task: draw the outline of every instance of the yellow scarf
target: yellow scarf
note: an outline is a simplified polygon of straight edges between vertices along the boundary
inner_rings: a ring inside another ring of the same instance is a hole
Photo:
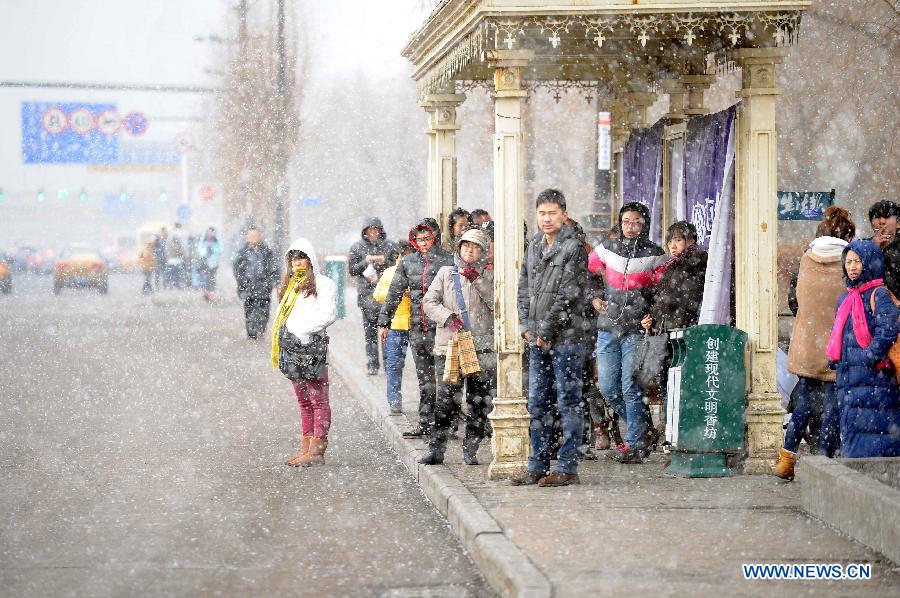
[[[280,344],[279,333],[281,328],[286,322],[300,293],[297,289],[305,283],[307,271],[303,268],[295,271],[279,304],[273,326],[271,353],[273,367],[278,368],[278,358],[280,351]]]

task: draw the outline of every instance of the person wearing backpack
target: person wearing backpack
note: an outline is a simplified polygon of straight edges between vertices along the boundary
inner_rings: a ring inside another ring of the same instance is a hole
[[[835,371],[830,368],[825,351],[833,323],[835,303],[845,290],[842,265],[843,251],[855,235],[856,228],[845,209],[834,206],[827,208],[823,221],[818,226],[817,235],[801,258],[794,293],[797,306],[788,355],[788,370],[800,378],[794,392],[794,406],[773,475],[786,480],[793,480],[798,447],[807,427],[814,428],[813,422],[819,419],[818,447],[809,447],[829,457],[833,457],[839,445],[839,416],[834,386]]]
[[[900,394],[895,377],[895,367],[888,358],[888,351],[898,339],[898,309],[883,282],[884,260],[882,250],[872,241],[855,240],[843,250],[842,261],[847,290],[838,301],[835,319],[827,349],[827,355],[836,372],[836,388],[837,402],[840,407],[841,456],[845,458],[886,457],[900,456]]]
[[[291,244],[286,255],[287,270],[278,289],[279,304],[273,325],[271,354],[274,367],[278,367],[290,380],[300,408],[302,432],[298,454],[283,461],[286,465],[300,467],[324,465],[331,420],[327,366],[327,341],[326,328],[337,319],[336,284],[321,273],[312,244],[302,237]]]
[[[466,418],[463,458],[467,465],[477,465],[477,450],[486,433],[487,415],[493,404],[493,381],[496,375],[496,355],[494,351],[493,269],[489,268],[486,260],[490,244],[489,236],[479,228],[469,228],[457,238],[453,265],[441,267],[426,293],[422,302],[426,316],[437,324],[434,348],[435,368],[439,385],[435,406],[434,425],[427,452],[418,459],[419,463],[429,465],[442,464],[451,425],[461,413],[460,396],[464,382],[469,414]],[[447,380],[446,371],[448,346],[457,331],[471,331],[480,371],[456,382]]]

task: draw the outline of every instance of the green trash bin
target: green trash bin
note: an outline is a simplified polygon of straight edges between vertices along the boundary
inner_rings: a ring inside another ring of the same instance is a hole
[[[325,259],[325,275],[336,283],[337,291],[336,301],[337,305],[337,315],[338,319],[343,319],[346,313],[345,294],[347,278],[347,260],[346,256],[327,256]]]
[[[724,477],[733,474],[726,464],[726,453],[741,450],[743,446],[746,379],[744,356],[747,334],[735,328],[721,325],[701,325],[669,333],[672,358],[667,384],[666,427],[666,438],[670,445],[671,463],[666,469],[667,473],[681,477]]]

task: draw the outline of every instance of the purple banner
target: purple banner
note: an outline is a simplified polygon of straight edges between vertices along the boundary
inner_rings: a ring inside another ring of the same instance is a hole
[[[665,122],[661,121],[650,128],[633,130],[623,154],[623,203],[638,202],[648,207],[653,221],[650,236],[652,240],[659,242],[661,224],[659,210],[660,178],[661,173],[662,143]]]
[[[733,106],[725,110],[714,114],[693,118],[687,124],[684,155],[684,190],[687,219],[696,226],[698,233],[698,244],[705,248],[709,247],[718,202],[723,194],[728,158],[730,136],[737,106]]]

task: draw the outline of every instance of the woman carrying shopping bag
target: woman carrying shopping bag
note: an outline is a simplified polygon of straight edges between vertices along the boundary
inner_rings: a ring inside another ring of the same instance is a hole
[[[286,255],[287,271],[278,290],[279,305],[273,327],[272,362],[290,379],[300,408],[302,433],[298,454],[283,461],[286,465],[304,467],[324,464],[331,419],[329,400],[327,368],[327,352],[328,340],[325,329],[336,320],[336,285],[321,273],[314,251],[309,241],[301,238],[292,243]]]
[[[464,463],[477,466],[477,450],[486,433],[488,412],[492,409],[496,364],[493,329],[493,271],[486,262],[491,239],[479,228],[469,228],[457,239],[453,266],[445,266],[440,269],[425,295],[423,303],[426,316],[438,324],[434,349],[436,370],[439,387],[435,410],[435,423],[427,451],[417,462],[430,465],[443,463],[450,425],[460,413],[461,405],[455,400],[465,383],[465,395],[469,413],[467,417],[463,449]]]

